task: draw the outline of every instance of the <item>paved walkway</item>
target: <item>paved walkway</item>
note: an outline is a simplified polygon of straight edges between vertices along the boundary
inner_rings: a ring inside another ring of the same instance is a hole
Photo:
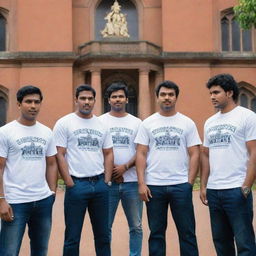
[[[198,191],[193,192],[196,219],[197,223],[197,234],[200,256],[216,256],[211,238],[209,218],[208,208],[201,204]],[[63,191],[58,191],[53,214],[53,224],[49,247],[49,256],[62,256],[62,251],[64,232],[63,199],[64,194]],[[126,219],[121,208],[119,207],[113,228],[112,256],[128,256],[128,231]],[[92,233],[88,215],[86,215],[86,219],[84,225],[81,243],[80,256],[95,256]],[[179,256],[179,245],[175,226],[170,215],[168,221],[169,222],[167,232],[167,256]],[[144,207],[143,225],[144,235],[142,256],[147,256],[148,254],[147,240],[149,233],[146,216]],[[29,241],[26,234],[23,242],[20,254],[20,256],[29,256]],[[254,210],[256,213],[256,200],[254,199]],[[254,198],[256,197],[256,192],[254,192]],[[254,223],[256,228],[256,222],[254,218]]]

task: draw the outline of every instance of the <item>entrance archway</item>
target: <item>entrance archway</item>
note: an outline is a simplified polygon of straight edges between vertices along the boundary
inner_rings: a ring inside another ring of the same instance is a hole
[[[108,112],[110,109],[110,107],[108,103],[108,98],[106,92],[107,89],[112,83],[117,82],[121,82],[125,84],[128,88],[128,103],[126,106],[126,111],[131,114],[135,116],[137,116],[138,112],[137,101],[138,101],[137,97],[138,93],[138,72],[135,70],[103,70],[102,73],[102,87],[103,103],[104,113]]]

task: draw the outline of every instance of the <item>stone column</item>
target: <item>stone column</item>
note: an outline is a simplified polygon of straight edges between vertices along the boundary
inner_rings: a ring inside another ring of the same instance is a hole
[[[91,70],[91,83],[92,87],[96,90],[96,100],[93,113],[98,116],[102,114],[102,96],[101,79],[101,70],[97,69],[98,70]]]
[[[162,71],[158,71],[156,73],[155,82],[155,86],[154,90],[161,82],[165,81],[164,80],[163,72]],[[158,107],[157,98],[155,93],[154,91],[155,99],[154,97],[154,101],[155,107],[154,105],[154,110],[156,113],[159,109]]]
[[[138,108],[139,116],[142,120],[149,116],[151,113],[151,99],[149,83],[149,70],[146,70],[142,69],[144,70],[139,70],[139,95]]]

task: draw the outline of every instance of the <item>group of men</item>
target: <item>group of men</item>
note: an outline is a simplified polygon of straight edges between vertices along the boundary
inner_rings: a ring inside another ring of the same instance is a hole
[[[32,256],[46,256],[52,221],[52,207],[55,199],[56,183],[59,171],[66,185],[64,204],[65,226],[65,234],[63,256],[78,256],[81,235],[85,214],[88,209],[94,235],[96,256],[111,256],[111,229],[120,200],[129,226],[130,242],[130,256],[140,256],[142,247],[142,207],[145,200],[150,231],[149,244],[149,256],[166,256],[166,241],[167,215],[169,206],[178,232],[181,256],[199,256],[195,228],[195,219],[192,198],[193,185],[198,173],[200,161],[200,147],[201,141],[195,124],[190,118],[176,111],[176,103],[179,93],[179,87],[171,81],[164,81],[157,86],[156,93],[159,111],[142,121],[126,112],[126,105],[128,101],[128,88],[120,82],[112,83],[107,90],[108,100],[111,110],[98,118],[93,113],[96,92],[90,85],[82,85],[77,88],[75,94],[76,111],[58,120],[52,131],[37,121],[43,97],[39,88],[32,86],[22,87],[17,93],[17,102],[21,113],[17,119],[0,128],[0,214],[2,225],[0,233],[0,256],[18,256],[25,228],[28,226]],[[256,116],[254,112],[236,105],[239,93],[236,81],[230,74],[220,74],[210,79],[207,84],[213,105],[219,111],[205,122],[204,139],[201,155],[201,185],[200,196],[203,203],[209,206],[213,241],[218,256],[256,256],[255,236],[252,223],[253,217],[253,204],[251,188],[255,179],[256,165]]]

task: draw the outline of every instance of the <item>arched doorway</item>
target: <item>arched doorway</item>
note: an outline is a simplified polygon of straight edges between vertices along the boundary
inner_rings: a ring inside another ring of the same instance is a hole
[[[107,88],[114,82],[121,82],[125,84],[128,88],[128,103],[126,106],[126,111],[131,114],[135,116],[137,116],[138,112],[137,102],[138,88],[137,89],[138,81],[138,72],[135,71],[137,70],[103,70],[102,73],[102,85],[103,92],[102,90],[103,100],[103,107],[104,113],[110,111],[110,107],[108,103],[108,98],[106,92]]]

